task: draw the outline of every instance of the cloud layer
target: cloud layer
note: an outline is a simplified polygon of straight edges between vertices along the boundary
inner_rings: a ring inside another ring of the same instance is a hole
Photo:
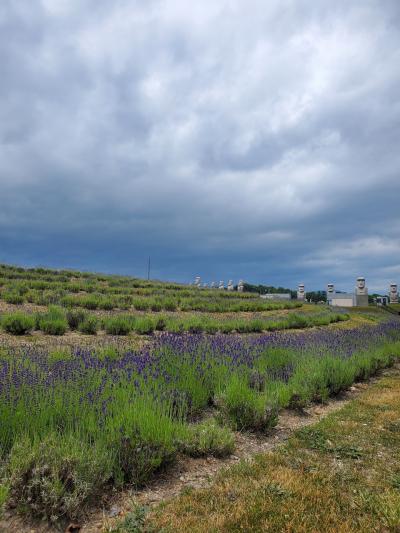
[[[0,90],[0,260],[30,265],[45,264],[144,275],[148,254],[152,257],[153,277],[189,281],[200,274],[206,281],[233,278],[295,287],[300,280],[309,288],[320,288],[332,280],[340,288],[351,289],[356,275],[366,275],[370,288],[385,290],[391,280],[400,282],[400,147],[400,3],[396,0],[319,1],[204,0],[196,3],[179,0],[83,0],[2,0],[0,7],[0,63],[3,69]]]

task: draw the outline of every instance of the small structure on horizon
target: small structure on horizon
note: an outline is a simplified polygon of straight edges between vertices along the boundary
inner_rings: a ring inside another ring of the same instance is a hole
[[[237,287],[237,291],[239,292],[243,292],[244,290],[244,282],[243,280],[239,280],[238,286]]]
[[[290,300],[291,298],[291,294],[289,293],[266,293],[264,294],[260,294],[260,297],[264,299],[271,300]]]
[[[333,284],[328,284],[327,297],[327,303],[332,306],[341,307],[368,306],[368,289],[366,286],[365,277],[358,277],[356,281],[356,285],[354,293],[335,292],[337,291],[333,290],[333,292],[329,293],[330,287],[334,288]]]
[[[234,289],[233,280],[229,280],[227,288],[228,291],[233,291]]]
[[[366,282],[364,277],[358,277],[356,283],[355,293],[356,299],[356,306],[368,306],[368,289],[366,286]]]
[[[219,283],[219,285],[218,289],[223,290],[224,290],[225,286],[224,288],[224,281],[221,280]]]
[[[332,295],[331,296],[329,300],[327,296],[327,301],[328,305],[339,307],[354,307],[356,304],[356,299],[355,294],[352,293],[336,292]]]
[[[390,304],[395,304],[399,303],[399,298],[398,287],[396,283],[391,283],[390,285],[389,292],[389,296]]]
[[[195,278],[194,285],[198,288],[200,288],[201,284],[201,278],[200,276],[196,276]]]
[[[211,286],[210,286],[212,289],[215,288],[216,283],[213,281],[212,283],[211,281]]]
[[[298,286],[297,295],[297,300],[304,301],[305,299],[306,294],[305,291],[305,287],[304,283],[300,283]]]
[[[390,297],[388,296],[378,296],[374,299],[376,304],[376,305],[380,307],[388,305],[390,301]]]

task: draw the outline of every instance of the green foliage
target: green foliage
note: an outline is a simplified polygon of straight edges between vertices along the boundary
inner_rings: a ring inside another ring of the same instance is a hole
[[[65,348],[61,348],[49,351],[48,358],[50,364],[56,364],[61,361],[67,361],[73,359],[73,355],[70,348],[68,347],[63,347]]]
[[[68,327],[68,323],[63,309],[55,306],[50,306],[47,312],[39,315],[38,320],[39,329],[47,334],[54,335],[63,335],[67,331]]]
[[[124,316],[120,315],[118,316],[112,317],[104,321],[104,326],[107,334],[114,335],[128,335],[132,330],[134,325],[134,321],[133,317]]]
[[[33,316],[21,313],[11,313],[3,316],[1,322],[2,328],[8,333],[15,335],[23,335],[27,333],[35,327],[35,321]]]
[[[117,525],[117,526],[110,530],[109,533],[141,533],[145,524],[145,520],[147,512],[147,507],[141,506],[136,506],[134,510],[128,513]]]
[[[0,482],[0,519],[2,516],[2,514],[4,506],[8,498],[9,491],[9,487],[7,485]]]
[[[216,421],[211,418],[201,423],[183,426],[178,443],[180,451],[192,457],[198,457],[210,455],[217,457],[225,457],[234,452],[234,435],[228,428],[219,426]]]
[[[136,333],[143,335],[152,333],[156,328],[156,324],[154,320],[152,318],[148,317],[140,317],[135,320],[135,321],[133,325],[133,328]]]
[[[238,375],[234,374],[231,378],[222,394],[217,399],[217,403],[222,415],[232,426],[235,430],[251,430],[264,432],[276,425],[277,421],[277,406],[275,402],[267,403],[267,399],[265,395],[254,390],[242,379]]]
[[[74,518],[82,514],[83,509],[99,496],[112,475],[112,454],[99,444],[89,445],[79,440],[78,436],[65,434],[61,436],[55,433],[50,433],[41,440],[32,440],[25,437],[16,442],[11,452],[8,467],[9,499],[11,504],[21,506],[27,511],[36,516],[42,516],[54,522],[64,517]]]
[[[68,310],[66,314],[66,318],[69,326],[71,330],[77,330],[82,322],[86,319],[87,315],[85,311],[81,310]]]
[[[78,328],[80,332],[85,334],[94,335],[97,333],[98,327],[98,321],[96,317],[94,316],[88,316],[80,323]]]
[[[5,302],[11,304],[15,304],[19,305],[23,303],[24,302],[24,298],[22,295],[15,291],[11,291],[3,293],[2,297]]]

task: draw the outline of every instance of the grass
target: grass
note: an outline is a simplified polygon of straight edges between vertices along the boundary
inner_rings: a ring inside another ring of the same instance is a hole
[[[400,354],[400,343],[392,340],[383,345],[383,332],[368,340],[368,348],[357,348],[351,356],[330,355],[290,348],[260,348],[256,341],[239,345],[235,339],[168,336],[150,351],[146,348],[140,353],[122,353],[115,350],[89,351],[58,350],[47,353],[31,351],[14,354],[5,350],[0,357],[0,455],[6,470],[1,483],[8,488],[8,503],[19,502],[18,511],[54,521],[75,518],[97,499],[98,495],[112,486],[117,489],[127,485],[142,485],[157,470],[174,459],[179,451],[194,456],[212,454],[220,457],[233,451],[232,432],[210,420],[197,424],[190,423],[193,415],[199,417],[206,408],[213,404],[216,418],[233,429],[266,432],[276,424],[279,409],[291,403],[302,406],[313,400],[322,400],[337,393],[359,377],[365,378],[393,362]],[[397,335],[396,330],[388,329],[387,338]],[[257,372],[260,378],[255,383],[252,372]],[[58,308],[51,311],[57,318]],[[337,447],[337,453],[348,453]]]
[[[287,444],[270,453],[258,456],[251,462],[243,462],[222,473],[211,488],[193,491],[169,502],[148,515],[142,531],[222,531],[249,531],[306,532],[310,531],[353,532],[398,531],[400,527],[400,456],[398,452],[400,448],[400,379],[398,371],[396,376],[385,377],[365,391],[359,398],[314,426],[297,431]]]
[[[22,335],[34,329],[41,330],[49,336],[34,335],[19,342],[3,334],[1,342],[21,348],[0,348],[0,503],[16,507],[17,512],[48,520],[60,527],[68,520],[75,520],[110,492],[144,484],[160,469],[177,458],[178,454],[224,457],[234,450],[233,430],[266,433],[276,424],[280,409],[290,406],[301,409],[313,401],[324,402],[358,379],[365,379],[393,362],[400,354],[400,332],[395,318],[364,311],[364,315],[335,313],[322,306],[261,301],[256,295],[196,289],[181,285],[88,273],[0,266],[0,298],[16,297],[15,301],[24,302],[17,314],[2,315],[1,320],[4,331]],[[363,457],[363,449],[330,442],[323,436],[314,434],[309,437],[317,450],[356,460]],[[128,517],[124,526],[135,532],[144,521],[144,516],[138,508]],[[288,492],[277,480],[269,484],[265,494],[283,498]],[[51,339],[50,335],[63,335],[68,329],[87,336],[71,335],[65,339]],[[89,348],[103,341],[104,334],[126,337],[108,339],[107,344],[96,349]],[[83,344],[78,348],[64,347],[72,338]],[[131,347],[138,338],[132,334],[144,335],[138,350]],[[32,341],[40,338],[44,346],[55,345],[54,349],[41,348]],[[393,487],[398,485],[399,477],[395,472],[391,480]],[[97,340],[86,337],[101,332]],[[358,324],[359,329],[340,329]],[[390,428],[397,427],[394,419]]]

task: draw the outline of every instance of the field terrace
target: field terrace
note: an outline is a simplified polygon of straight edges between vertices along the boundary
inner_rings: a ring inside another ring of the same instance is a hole
[[[360,380],[365,380],[383,368],[392,365],[400,355],[400,322],[396,316],[372,309],[335,314],[324,306],[283,307],[256,309],[260,302],[254,295],[230,295],[166,285],[114,277],[20,270],[11,268],[2,272],[2,295],[11,293],[24,297],[21,303],[2,302],[9,307],[3,312],[0,355],[0,506],[58,525],[79,518],[98,504],[106,505],[110,494],[132,487],[140,487],[155,476],[161,468],[174,462],[178,455],[226,457],[233,453],[239,433],[267,434],[277,423],[282,409],[302,410],[313,402],[325,402]],[[68,317],[78,310],[62,303],[72,284],[90,284],[96,294],[112,286],[129,291],[141,289],[158,291],[177,304],[176,311],[144,311],[135,309],[85,310],[83,321],[104,320],[95,313],[108,312],[103,331],[97,327],[91,334],[72,329]],[[181,318],[179,291],[188,292],[191,299],[215,306],[236,302],[228,311],[192,311],[190,327],[168,332]],[[39,309],[31,307],[27,296],[34,282],[58,284],[56,290],[43,285],[38,291],[57,290],[61,299]],[[166,323],[164,327],[138,331],[123,325],[160,320],[160,315]],[[19,335],[7,332],[8,323],[17,328],[25,317],[32,326]],[[241,325],[262,320],[257,334],[251,328],[240,331]],[[228,334],[221,333],[222,324],[236,320]],[[237,302],[251,303],[253,310],[245,311]],[[225,312],[242,314],[240,319],[224,316]],[[267,324],[279,325],[266,333]],[[14,322],[16,308],[20,309],[19,319]],[[197,326],[209,323],[208,331]]]

